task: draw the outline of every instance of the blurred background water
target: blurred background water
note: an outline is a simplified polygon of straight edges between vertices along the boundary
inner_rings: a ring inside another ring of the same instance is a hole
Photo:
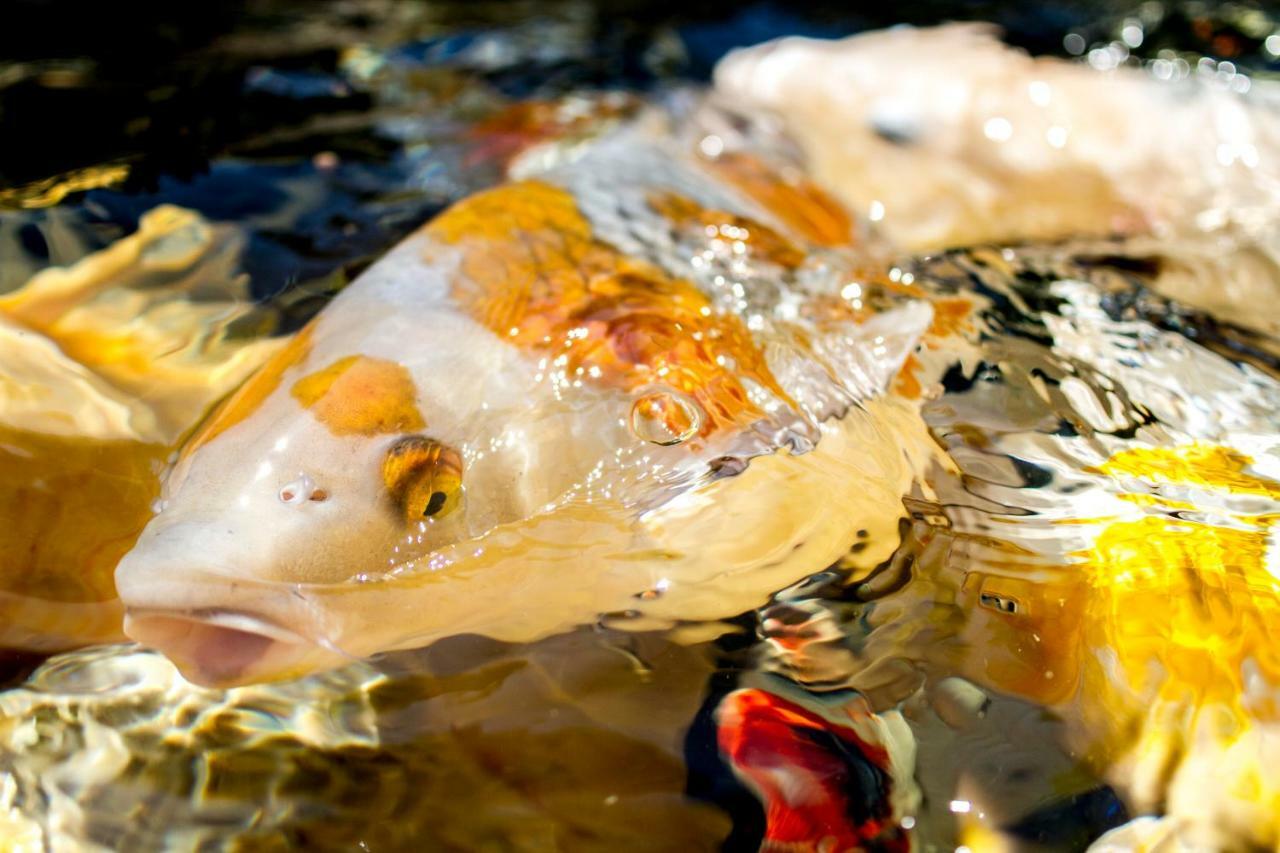
[[[0,140],[0,289],[14,288],[45,264],[66,264],[134,229],[141,213],[165,201],[244,227],[249,238],[242,264],[259,299],[293,286],[346,279],[422,220],[460,194],[495,180],[494,158],[478,153],[472,126],[516,99],[552,97],[583,88],[645,91],[677,81],[703,81],[727,50],[788,34],[836,36],[902,23],[978,20],[998,24],[1009,42],[1042,54],[1064,55],[1121,40],[1126,21],[1148,21],[1133,61],[1173,48],[1190,56],[1218,56],[1254,73],[1280,68],[1266,44],[1273,19],[1253,4],[1160,4],[943,2],[920,2],[881,8],[837,3],[398,3],[381,0],[324,3],[246,2],[193,6],[146,2],[123,13],[95,4],[17,0],[8,10],[0,41]]]

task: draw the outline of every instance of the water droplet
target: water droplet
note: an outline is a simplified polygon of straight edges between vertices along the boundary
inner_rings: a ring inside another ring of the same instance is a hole
[[[632,406],[630,419],[631,429],[636,436],[648,442],[663,446],[679,444],[696,435],[702,427],[704,414],[698,403],[688,395],[669,389],[648,392],[636,399]]]

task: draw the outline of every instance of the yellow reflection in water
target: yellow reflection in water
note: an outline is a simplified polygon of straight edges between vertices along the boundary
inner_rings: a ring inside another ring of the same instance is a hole
[[[1280,496],[1280,483],[1246,471],[1252,459],[1230,448],[1197,444],[1173,448],[1140,448],[1116,454],[1098,470],[1118,479],[1136,478],[1155,488],[1177,486],[1178,498],[1140,494],[1144,517],[1111,522],[1081,556],[1086,559],[1091,594],[1083,625],[1083,643],[1092,650],[1079,706],[1090,728],[1103,735],[1088,751],[1105,764],[1122,767],[1137,805],[1179,811],[1216,803],[1212,810],[1242,824],[1232,829],[1269,846],[1277,841],[1273,816],[1280,811],[1280,779],[1266,769],[1278,744],[1274,726],[1280,716],[1275,698],[1280,682],[1280,585],[1268,566],[1269,533],[1280,514],[1280,506],[1247,513],[1231,510],[1243,495],[1273,500]]]
[[[56,205],[72,193],[112,186],[125,180],[131,170],[127,164],[104,164],[76,170],[47,178],[14,188],[0,189],[0,207],[41,208]]]
[[[1198,443],[1170,448],[1132,448],[1116,454],[1095,470],[1113,477],[1131,476],[1161,483],[1176,483],[1225,490],[1232,494],[1249,494],[1275,498],[1280,497],[1280,483],[1250,474],[1245,469],[1254,461],[1247,456],[1233,449],[1209,444]]]
[[[272,329],[271,316],[249,302],[245,277],[237,271],[243,237],[235,228],[209,224],[193,212],[165,205],[143,216],[137,232],[67,268],[47,268],[15,292],[0,296],[0,519],[0,647],[51,650],[123,638],[111,572],[151,516],[167,454],[213,403],[239,384],[282,343],[263,336]]]
[[[1118,788],[1133,813],[1156,812],[1195,824],[1188,837],[1210,849],[1240,838],[1270,849],[1280,842],[1274,814],[1280,814],[1280,704],[1280,587],[1272,538],[1280,512],[1280,483],[1250,470],[1254,460],[1233,448],[1200,443],[1172,447],[1123,450],[1091,471],[1105,477],[1119,513],[1057,526],[1069,539],[1093,528],[1087,547],[1075,548],[1066,564],[1035,553],[1043,528],[1030,525],[1021,543],[936,528],[917,532],[921,572],[909,606],[919,614],[929,608],[935,632],[954,626],[960,644],[933,643],[923,650],[926,657],[989,689],[1024,697],[1062,715],[1070,749]],[[945,565],[973,566],[960,577],[948,573]]]
[[[1147,515],[1106,525],[1091,549],[1085,552],[1091,584],[1098,594],[1090,604],[1091,645],[1112,649],[1130,687],[1141,693],[1194,698],[1197,703],[1221,702],[1239,712],[1255,717],[1263,708],[1249,700],[1245,667],[1274,685],[1280,685],[1280,654],[1274,645],[1280,612],[1280,583],[1268,569],[1268,534],[1280,511],[1258,514],[1233,513],[1220,505],[1226,495],[1280,496],[1280,484],[1245,471],[1251,459],[1229,448],[1193,444],[1177,448],[1137,449],[1117,454],[1099,469],[1113,476],[1130,476],[1154,482],[1192,486],[1207,492],[1202,509],[1213,512],[1212,520],[1182,518],[1186,501],[1164,501],[1161,496],[1145,496]],[[1275,716],[1274,701],[1266,700],[1267,719]]]

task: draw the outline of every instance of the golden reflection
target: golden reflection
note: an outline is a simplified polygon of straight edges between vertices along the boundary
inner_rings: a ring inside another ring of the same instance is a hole
[[[131,546],[151,514],[151,506],[159,491],[159,475],[167,449],[164,445],[43,435],[0,428],[0,514],[6,521],[0,528],[0,646],[53,650],[91,642],[123,640],[112,577],[115,564]]]
[[[58,204],[71,194],[115,185],[125,181],[131,168],[126,164],[106,164],[76,170],[36,181],[22,186],[0,190],[0,207],[33,208],[49,207]]]
[[[229,226],[213,226],[194,213],[166,204],[141,217],[138,231],[69,267],[44,269],[18,290],[0,297],[0,315],[54,342],[62,354],[114,388],[134,411],[132,432],[147,415],[156,422],[147,439],[174,441],[204,409],[245,379],[281,342],[263,337],[273,329],[273,318],[247,300],[247,283],[237,268],[243,237]]]

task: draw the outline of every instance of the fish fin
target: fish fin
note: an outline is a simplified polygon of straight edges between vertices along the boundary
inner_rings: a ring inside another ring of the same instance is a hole
[[[927,301],[919,300],[877,315],[858,328],[858,336],[863,346],[857,350],[865,356],[867,374],[875,394],[885,393],[935,318],[933,308]]]

